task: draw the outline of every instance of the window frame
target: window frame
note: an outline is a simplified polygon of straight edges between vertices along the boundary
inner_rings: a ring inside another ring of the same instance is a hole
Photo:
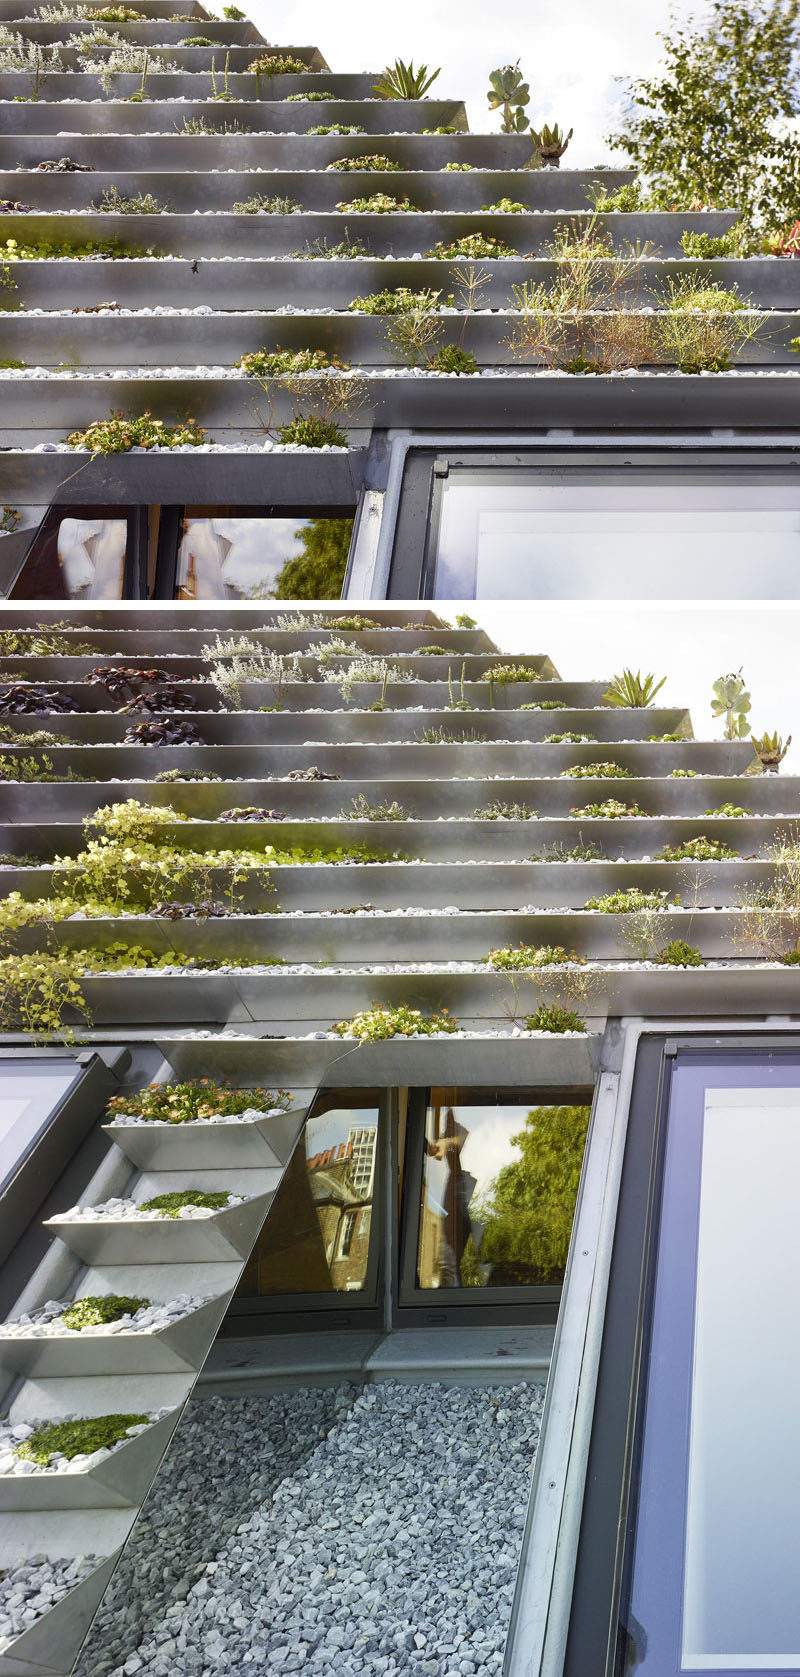
[[[462,448],[412,446],[406,454],[392,545],[387,600],[434,600],[436,557],[442,510],[443,486],[452,472],[485,474],[488,483],[496,473],[512,471],[527,474],[559,468],[581,471],[628,467],[657,468],[672,473],[679,469],[719,469],[720,478],[740,476],[743,471],[763,472],[768,482],[776,471],[800,471],[800,450],[784,444],[773,448],[744,441],[724,450],[648,441],[616,442],[604,437],[582,441],[571,449],[555,443],[531,449],[487,445]],[[466,601],[475,597],[460,588],[450,593]]]
[[[623,1669],[626,1651],[619,1618],[633,1558],[632,1518],[641,1449],[643,1413],[647,1390],[647,1363],[658,1247],[660,1204],[669,1111],[675,1066],[708,1064],[708,1082],[713,1083],[713,1059],[729,1067],[733,1063],[756,1067],[768,1059],[795,1064],[800,1086],[800,1037],[763,1035],[755,1036],[642,1037],[638,1048],[630,1106],[590,1440],[584,1495],[562,1677],[615,1677]]]
[[[374,1107],[378,1115],[371,1221],[365,1286],[359,1290],[232,1296],[220,1332],[219,1338],[347,1328],[380,1326],[383,1321],[383,1296],[385,1273],[385,1224],[387,1212],[387,1137],[390,1121],[389,1096],[393,1091],[376,1090]],[[333,1104],[328,1099],[336,1090],[321,1088],[318,1097],[327,1101],[326,1110]],[[305,1146],[305,1124],[292,1151]],[[308,1111],[306,1123],[316,1117],[316,1098]]]
[[[404,1191],[399,1234],[399,1269],[394,1317],[394,1325],[495,1323],[555,1324],[560,1306],[563,1284],[485,1288],[423,1289],[416,1284],[424,1160],[424,1144],[427,1114],[430,1102],[431,1086],[409,1089],[404,1176]],[[479,1086],[468,1090],[477,1106],[483,1093],[488,1103],[519,1104],[521,1112],[539,1105],[571,1105],[593,1107],[595,1088],[563,1090],[527,1087],[483,1091]],[[418,1190],[412,1194],[409,1190],[415,1182]]]

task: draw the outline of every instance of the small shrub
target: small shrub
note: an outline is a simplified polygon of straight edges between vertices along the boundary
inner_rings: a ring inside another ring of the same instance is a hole
[[[580,842],[569,847],[560,842],[547,847],[542,852],[534,854],[530,859],[534,861],[562,863],[582,863],[605,859],[603,850],[594,843]]]
[[[660,333],[665,353],[684,373],[721,372],[729,369],[740,351],[749,343],[757,339],[766,317],[752,312],[738,294],[713,283],[699,284],[690,275],[668,283],[663,302],[664,312],[659,321]]]
[[[265,214],[288,215],[301,212],[301,204],[287,197],[273,196],[261,194],[253,194],[243,201],[234,202],[232,209],[235,214]]]
[[[303,60],[289,55],[273,54],[263,54],[251,62],[247,67],[248,72],[261,76],[272,77],[278,75],[293,75],[309,73],[309,67]]]
[[[432,370],[440,373],[453,374],[477,374],[479,370],[474,354],[455,345],[444,345],[435,354],[430,364]]]
[[[244,354],[235,364],[249,376],[272,377],[290,376],[334,369],[338,371],[347,371],[347,364],[335,357],[330,356],[325,349],[283,350],[278,349],[273,351],[263,349]]]
[[[519,253],[496,237],[477,232],[462,236],[450,242],[440,241],[430,250],[425,253],[426,259],[449,261],[466,259],[471,260],[489,260],[515,258]]]
[[[443,172],[472,172],[472,165],[464,162],[451,161],[444,165]]]
[[[412,60],[407,64],[398,57],[393,65],[386,68],[373,90],[376,97],[389,100],[414,101],[423,99],[441,72],[439,68],[429,72],[428,66],[423,64],[415,71]]]
[[[292,253],[296,259],[311,260],[360,260],[371,255],[369,246],[361,239],[351,239],[348,234],[345,239],[334,245],[328,245],[327,239],[323,238],[308,242],[304,250]]]
[[[542,743],[554,743],[558,744],[571,743],[595,743],[597,736],[585,735],[567,731],[562,733],[553,733],[544,737]]]
[[[363,1011],[349,1020],[341,1021],[331,1026],[331,1032],[336,1035],[366,1041],[376,1041],[387,1040],[396,1036],[431,1036],[437,1034],[451,1034],[459,1030],[457,1022],[445,1008],[431,1015],[423,1015],[421,1011],[402,1004],[376,1004],[371,1009]]]
[[[517,948],[509,947],[492,950],[484,959],[485,963],[495,970],[504,971],[518,971],[576,963],[581,959],[573,953],[567,953],[563,947],[546,945],[537,947],[520,944]]]
[[[65,441],[74,449],[88,450],[93,456],[125,453],[135,447],[147,449],[158,448],[172,450],[179,447],[200,447],[207,439],[206,432],[191,419],[169,426],[163,420],[154,419],[147,409],[141,416],[125,415],[121,412],[112,412],[109,419],[94,422],[85,429],[72,432]]]
[[[268,1111],[278,1108],[287,1109],[294,1098],[283,1090],[273,1091],[262,1087],[232,1088],[226,1084],[216,1084],[208,1079],[187,1082],[152,1084],[138,1091],[112,1097],[107,1103],[106,1112],[111,1120],[118,1114],[138,1116],[144,1122],[165,1122],[179,1124],[195,1121],[212,1116],[235,1117],[249,1110]]]
[[[704,812],[706,817],[719,818],[745,818],[750,816],[752,812],[748,809],[736,805],[731,802],[727,802],[715,809],[708,809]]]
[[[746,255],[751,242],[743,223],[736,224],[721,235],[716,236],[700,231],[684,231],[681,237],[681,247],[684,255],[692,259],[702,260],[740,257]]]
[[[523,665],[499,664],[484,672],[480,679],[491,684],[500,686],[518,683],[527,683],[538,682],[541,678],[540,672],[534,668]]]
[[[674,906],[678,906],[678,898],[671,899],[667,891],[645,891],[635,886],[590,899],[584,905],[586,910],[615,914],[651,912],[665,912]]]
[[[535,1012],[524,1019],[525,1030],[550,1034],[586,1033],[586,1022],[574,1011],[555,1004],[543,1004],[539,1006]]]
[[[701,836],[683,841],[674,846],[665,845],[655,859],[673,862],[688,860],[702,862],[717,862],[732,859],[738,859],[738,853],[733,850],[723,840]]]
[[[337,96],[331,93],[322,91],[310,91],[293,94],[286,96],[283,102],[299,103],[302,102],[335,102]]]
[[[655,958],[658,964],[682,967],[701,967],[705,965],[704,959],[696,947],[681,939],[677,939],[672,941],[661,950]]]
[[[693,771],[689,769],[684,769],[676,768],[671,771],[670,778],[698,778],[697,771]]]
[[[381,154],[369,154],[361,156],[345,156],[335,160],[326,166],[328,171],[349,172],[403,172],[401,164]]]
[[[347,811],[343,812],[345,819],[377,821],[404,821],[409,819],[408,812],[396,802],[371,805],[363,793],[353,798]]]
[[[634,213],[645,208],[645,197],[641,184],[637,179],[623,184],[610,193],[603,183],[594,183],[587,189],[589,200],[597,214],[616,213]]]
[[[530,206],[520,202],[505,197],[493,204],[482,206],[482,213],[517,214],[530,213]]]
[[[565,701],[553,700],[538,700],[524,703],[518,707],[520,711],[554,711],[565,710],[570,708]]]
[[[278,441],[283,445],[297,446],[309,449],[318,449],[326,447],[346,448],[348,444],[347,434],[334,422],[315,415],[304,417],[299,416],[278,429]]]
[[[630,771],[613,761],[601,761],[593,763],[575,764],[563,771],[559,778],[588,779],[615,779],[632,778]]]
[[[531,820],[535,818],[535,812],[525,804],[505,802],[501,800],[494,800],[484,808],[479,808],[474,811],[474,818],[480,820]]]
[[[409,213],[416,212],[416,207],[411,204],[408,198],[399,200],[386,193],[376,193],[369,196],[357,198],[351,201],[341,201],[336,203],[335,208],[339,213],[370,214]]]
[[[308,133],[314,135],[333,135],[344,136],[365,134],[366,130],[361,125],[332,124],[328,125],[319,125],[309,128]]]
[[[150,193],[127,196],[120,193],[115,185],[107,188],[103,191],[100,198],[92,207],[99,212],[123,215],[156,215],[167,213],[169,205],[158,200]]]
[[[627,817],[642,817],[646,814],[637,804],[627,805],[618,800],[608,799],[604,801],[590,804],[581,808],[574,808],[570,810],[570,815],[577,818],[584,817],[591,819],[619,819]]]

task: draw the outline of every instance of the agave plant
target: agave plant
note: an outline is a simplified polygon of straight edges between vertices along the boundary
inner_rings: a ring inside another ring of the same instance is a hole
[[[428,66],[423,64],[416,71],[411,60],[407,65],[399,57],[393,65],[386,68],[373,90],[378,97],[390,100],[419,100],[424,97],[441,72],[437,69],[429,73]]]
[[[650,673],[643,677],[639,671],[635,672],[625,667],[620,675],[614,675],[608,690],[603,696],[603,702],[607,705],[618,708],[647,708],[665,683],[666,678],[657,681],[654,674]]]
[[[565,152],[574,133],[572,127],[566,135],[556,122],[551,129],[546,123],[538,132],[531,128],[531,134],[535,147],[535,152],[545,167],[559,167],[561,158]]]
[[[530,124],[527,108],[530,101],[530,87],[524,80],[518,62],[514,65],[508,64],[490,73],[490,86],[487,97],[490,110],[500,110],[502,114],[502,131],[506,133],[525,132]]]
[[[792,735],[788,736],[785,742],[777,732],[770,734],[766,732],[758,737],[753,734],[752,743],[759,758],[765,770],[771,773],[777,773],[780,765],[787,753],[792,741]]]

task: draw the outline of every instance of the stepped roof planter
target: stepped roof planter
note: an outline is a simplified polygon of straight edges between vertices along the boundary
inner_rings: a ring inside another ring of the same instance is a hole
[[[58,1236],[87,1264],[135,1264],[145,1257],[148,1263],[205,1263],[231,1261],[244,1258],[262,1221],[271,1195],[261,1193],[210,1215],[183,1220],[156,1216],[90,1220],[57,1216],[45,1220],[45,1226]]]
[[[108,1334],[55,1335],[51,1337],[11,1335],[4,1333],[0,1324],[0,1366],[35,1380],[69,1377],[181,1374],[197,1372],[205,1359],[207,1348],[223,1318],[230,1298],[230,1290],[226,1288],[180,1319],[165,1327],[148,1332],[120,1331]]]
[[[154,1473],[180,1418],[180,1409],[174,1411],[151,1423],[144,1432],[119,1444],[104,1461],[91,1466],[71,1466],[66,1471],[33,1473],[23,1477],[10,1474],[0,1474],[0,1514],[49,1511],[61,1508],[131,1507],[141,1502],[149,1489]]]

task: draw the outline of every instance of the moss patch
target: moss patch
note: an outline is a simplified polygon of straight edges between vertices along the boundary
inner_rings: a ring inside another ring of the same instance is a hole
[[[134,1315],[138,1310],[149,1306],[149,1299],[110,1294],[84,1297],[71,1303],[63,1313],[60,1319],[63,1325],[79,1332],[86,1328],[116,1321],[127,1315]]]
[[[40,1427],[25,1441],[17,1446],[15,1452],[20,1458],[30,1460],[45,1467],[53,1454],[60,1454],[69,1459],[85,1454],[90,1454],[102,1448],[111,1448],[123,1438],[131,1427],[148,1423],[149,1417],[144,1413],[117,1413],[78,1421],[48,1423]]]

